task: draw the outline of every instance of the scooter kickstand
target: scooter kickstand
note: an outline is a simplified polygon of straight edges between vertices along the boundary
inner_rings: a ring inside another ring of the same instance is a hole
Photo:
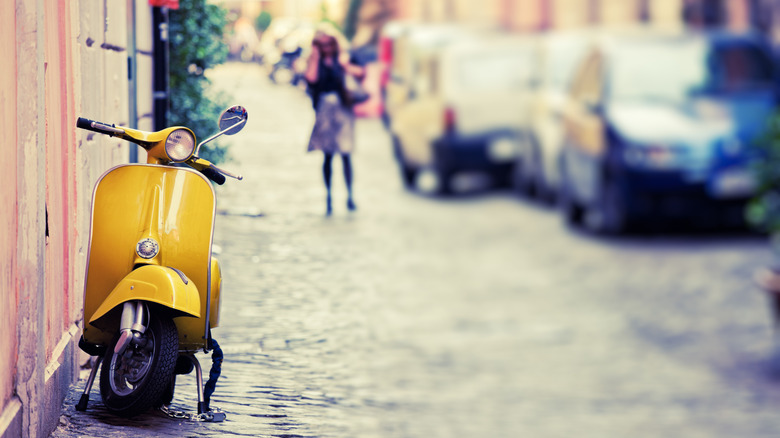
[[[196,377],[197,393],[198,399],[197,410],[198,414],[202,414],[206,412],[206,404],[204,400],[204,395],[202,374],[202,370],[199,362],[197,358],[192,354],[190,354],[189,357],[195,367],[196,371]]]
[[[198,402],[197,409],[198,415],[205,419],[200,421],[221,422],[226,419],[225,413],[220,411],[212,411],[208,410],[207,404],[204,399],[204,389],[201,366],[194,354],[187,355],[194,365],[196,372]]]
[[[87,382],[86,383],[85,388],[82,394],[78,403],[76,404],[75,409],[82,412],[86,411],[89,399],[89,394],[91,390],[95,378],[98,370],[103,359],[103,356],[97,356],[94,362]]]

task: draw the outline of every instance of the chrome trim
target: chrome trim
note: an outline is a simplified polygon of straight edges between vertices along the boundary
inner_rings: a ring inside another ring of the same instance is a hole
[[[123,309],[120,320],[120,336],[114,347],[114,353],[118,355],[122,355],[129,344],[133,337],[132,330],[133,324],[137,319],[137,309],[141,307],[139,301],[127,301],[123,303]]]
[[[159,254],[160,247],[159,243],[155,240],[151,238],[142,238],[136,245],[136,254],[140,257],[144,259],[152,259]],[[141,249],[142,243],[150,242],[154,249],[152,255],[148,256],[141,253]]]
[[[172,270],[178,274],[185,285],[186,285],[190,282],[189,281],[185,274],[181,271],[177,269],[170,266],[167,267]]]
[[[216,192],[213,185],[209,182],[208,186],[211,188],[213,195],[214,203],[214,208],[212,214],[213,219],[209,247],[209,252],[207,268],[207,296],[204,335],[203,338],[206,341],[204,349],[203,347],[204,352],[209,352],[209,347],[208,343],[210,328],[211,291],[211,279],[212,275],[211,271],[212,259],[213,255],[212,252],[214,232],[216,224],[216,219],[217,201]],[[199,172],[197,172],[200,176],[208,182],[209,180],[204,175]]]
[[[98,122],[92,121],[89,126],[94,129],[99,129],[110,132],[110,136],[120,135],[125,133],[125,130],[114,126]]]
[[[140,333],[145,333],[146,328],[143,324],[144,319],[146,319],[148,325],[148,321],[150,313],[144,301],[138,300],[136,307],[136,312],[134,322],[131,328],[134,332]],[[138,334],[134,333],[134,337]]]

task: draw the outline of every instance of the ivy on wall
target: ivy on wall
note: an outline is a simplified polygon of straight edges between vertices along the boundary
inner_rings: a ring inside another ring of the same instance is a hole
[[[759,230],[769,233],[775,250],[780,252],[780,111],[769,120],[764,136],[756,144],[760,159],[754,160],[753,167],[757,181],[757,193],[748,205],[746,213],[748,222]]]
[[[217,5],[210,4],[205,0],[187,0],[180,3],[180,9],[169,11],[170,39],[170,48],[169,81],[171,105],[168,119],[171,126],[180,125],[192,128],[199,142],[218,131],[217,120],[221,111],[228,106],[226,98],[210,90],[211,81],[204,74],[208,69],[224,62],[229,51],[223,40],[223,32],[227,22],[225,9]],[[199,155],[208,160],[217,163],[227,159],[227,147],[213,141],[202,148]]]

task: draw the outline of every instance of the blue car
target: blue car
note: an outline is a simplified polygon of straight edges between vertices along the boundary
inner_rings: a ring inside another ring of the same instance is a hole
[[[600,36],[574,76],[564,113],[565,138],[560,160],[560,188],[562,211],[570,223],[582,222],[602,232],[619,232],[641,220],[652,220],[662,215],[689,218],[706,211],[710,218],[728,214],[741,218],[741,209],[756,187],[749,161],[755,158],[755,143],[762,133],[777,101],[775,73],[769,47],[759,35],[707,34],[660,35],[643,34]]]

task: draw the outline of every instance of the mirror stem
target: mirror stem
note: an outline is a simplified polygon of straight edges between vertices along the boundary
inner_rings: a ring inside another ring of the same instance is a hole
[[[247,119],[243,119],[235,124],[213,135],[200,143],[197,147],[194,154],[197,155],[201,147],[202,146],[210,142],[229,131],[245,123],[246,123]]]

